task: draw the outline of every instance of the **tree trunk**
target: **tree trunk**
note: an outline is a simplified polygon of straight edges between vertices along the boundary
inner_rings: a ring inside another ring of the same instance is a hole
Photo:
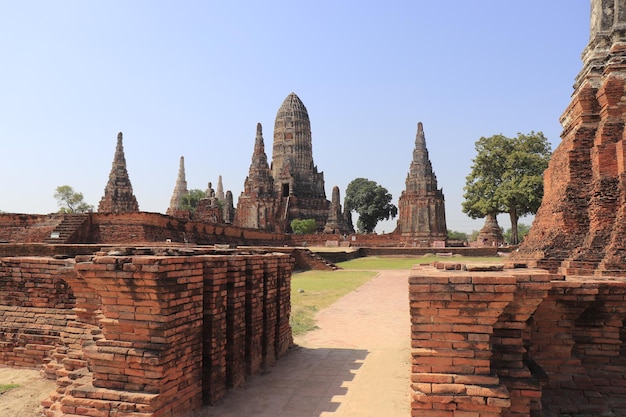
[[[514,207],[513,205],[509,212],[511,225],[511,240],[510,244],[515,245],[519,244],[518,231],[518,219],[519,219],[515,205]]]

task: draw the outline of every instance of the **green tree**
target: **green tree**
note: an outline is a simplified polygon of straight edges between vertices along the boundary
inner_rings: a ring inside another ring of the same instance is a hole
[[[359,216],[357,222],[357,228],[360,233],[372,233],[378,222],[382,220],[387,220],[396,216],[398,212],[397,207],[391,203],[392,195],[388,193],[387,189],[379,185],[375,182],[364,178],[356,178],[347,187],[344,201],[344,205],[349,212],[356,211]]]
[[[198,189],[192,189],[182,196],[181,201],[179,207],[182,210],[188,210],[192,216],[194,214],[200,200],[206,197],[205,191]]]
[[[317,228],[317,225],[315,219],[293,219],[290,224],[292,230],[294,234],[311,234],[315,232]]]
[[[71,186],[64,185],[62,186],[58,186],[55,191],[54,196],[60,209],[59,208],[59,213],[79,213],[92,212],[94,208],[93,205],[87,204],[84,200],[83,194],[79,192],[75,192]]]
[[[508,213],[511,221],[511,244],[519,243],[517,223],[520,217],[537,212],[543,196],[543,173],[547,167],[551,154],[550,145],[542,132],[532,132],[526,135],[520,133],[514,138],[508,138],[502,135],[496,135],[486,138],[482,137],[475,144],[477,154],[473,162],[470,174],[466,178],[466,183],[462,211],[473,218],[483,218],[489,214]]]

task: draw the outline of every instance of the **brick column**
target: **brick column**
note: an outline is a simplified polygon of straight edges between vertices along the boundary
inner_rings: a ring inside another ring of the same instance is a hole
[[[227,270],[228,262],[225,256],[205,257],[203,264],[204,287],[203,362],[203,401],[207,404],[213,404],[225,395],[226,391],[226,314],[227,292]]]
[[[493,355],[491,362],[492,369],[509,391],[510,395],[511,405],[503,414],[509,417],[526,417],[542,409],[540,380],[542,376],[529,356],[527,349],[529,331],[528,326],[529,320],[539,305],[547,296],[553,280],[562,279],[562,277],[550,274],[543,270],[531,270],[521,269],[508,271],[515,277],[517,287],[513,301],[507,306],[494,325],[494,330],[490,339]]]
[[[245,375],[246,371],[245,360],[246,320],[245,300],[246,284],[246,263],[245,258],[241,257],[229,258],[227,274],[227,299],[226,322],[226,382],[228,388],[239,387],[245,382]]]
[[[263,345],[265,342],[264,334],[263,309],[264,277],[265,273],[264,265],[262,256],[247,257],[245,277],[246,281],[245,307],[246,313],[246,332],[245,347],[246,373],[252,375],[260,373],[263,365]]]
[[[507,273],[465,272],[455,272],[421,269],[413,272],[409,279],[409,284],[412,327],[412,416],[449,417],[457,416],[496,417],[511,405],[509,391],[491,368],[491,350],[490,341],[496,321],[513,299],[517,289],[516,278]]]
[[[102,397],[102,393],[98,393],[98,388],[116,390],[119,397],[134,405],[125,405],[124,412],[154,412],[161,416],[179,416],[181,411],[189,413],[201,406],[202,390],[201,378],[203,285],[201,260],[191,257],[171,257],[143,256],[125,257],[103,256],[94,258],[92,262],[76,264],[76,270],[101,298],[103,319],[99,319],[103,329],[104,338],[84,349],[86,357],[93,366],[93,385],[96,389],[74,389],[74,397],[86,397],[85,403],[74,404],[76,409],[94,407],[94,400]],[[122,392],[142,392],[129,397]]]

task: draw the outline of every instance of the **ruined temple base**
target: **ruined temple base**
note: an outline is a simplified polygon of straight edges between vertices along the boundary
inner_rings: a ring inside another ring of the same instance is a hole
[[[488,272],[448,268],[442,264],[440,270],[430,266],[420,266],[413,270],[409,280],[412,333],[412,416],[460,417],[543,416],[573,415],[577,416],[622,415],[626,414],[626,349],[622,348],[626,333],[623,323],[626,312],[626,278],[566,277],[538,269],[512,269]]]

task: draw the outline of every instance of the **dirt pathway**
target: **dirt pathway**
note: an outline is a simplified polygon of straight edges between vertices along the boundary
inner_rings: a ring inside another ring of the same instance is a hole
[[[43,409],[40,402],[48,397],[51,392],[55,389],[56,385],[54,381],[47,380],[41,377],[39,371],[35,370],[31,370],[8,368],[0,368],[0,384],[17,384],[20,386],[0,394],[0,416],[7,417],[33,417],[42,415]]]
[[[267,375],[251,378],[244,388],[229,392],[221,404],[203,409],[202,417],[383,417],[408,417],[410,413],[409,387],[410,357],[410,325],[408,295],[408,271],[383,271],[370,281],[317,314],[319,328],[295,340],[298,347],[270,369]]]

